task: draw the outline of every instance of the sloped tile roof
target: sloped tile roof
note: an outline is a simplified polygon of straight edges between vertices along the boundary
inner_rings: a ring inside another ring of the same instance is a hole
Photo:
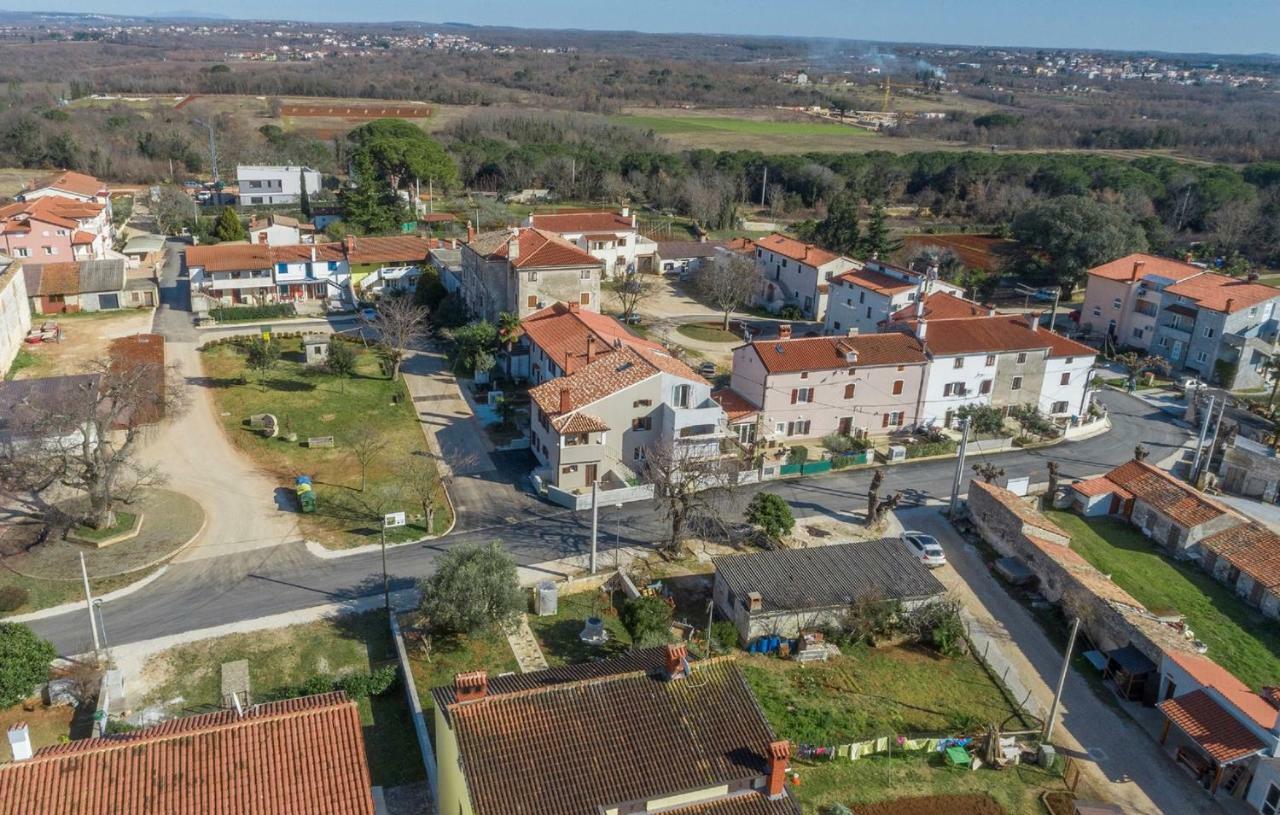
[[[739,669],[730,657],[692,663],[688,677],[673,679],[642,672],[579,681],[452,704],[449,710],[474,815],[587,815],[622,803],[640,801],[757,778],[767,772],[767,747],[775,739]]]
[[[585,413],[577,412],[558,417],[552,423],[560,435],[609,431],[610,427],[602,418]]]
[[[623,216],[620,212],[597,211],[576,212],[545,214],[535,214],[530,217],[530,225],[535,228],[561,234],[596,233],[609,233],[610,237],[617,232],[636,230],[630,216]]]
[[[1208,657],[1190,652],[1166,653],[1165,655],[1202,686],[1214,688],[1244,714],[1265,730],[1270,730],[1275,726],[1280,713],[1261,696],[1253,691],[1242,681]]]
[[[966,319],[927,320],[925,340],[929,350],[936,355],[947,356],[977,353],[993,353],[1047,349],[1049,357],[1080,356],[1096,356],[1095,350],[1042,327],[1033,331],[1023,315],[998,315],[993,317]],[[900,324],[918,332],[918,321],[911,320]]]
[[[1088,270],[1088,274],[1112,280],[1129,281],[1149,275],[1154,275],[1175,281],[1179,281],[1204,273],[1205,269],[1198,266],[1173,259],[1141,253],[1134,253]]]
[[[566,304],[557,302],[524,318],[521,323],[521,328],[530,341],[536,344],[564,371],[571,374],[586,363],[589,338],[594,338],[594,353],[598,355],[613,350],[618,343],[661,351],[663,346],[635,336],[614,318],[579,308],[576,304]]]
[[[259,244],[219,244],[204,246],[190,246],[185,248],[184,252],[187,268],[202,268],[208,272],[270,269],[273,265],[273,254],[270,246]]]
[[[727,241],[708,240],[710,241],[657,241],[658,253],[665,259],[696,258],[713,258],[717,256],[719,250],[727,246]]]
[[[958,319],[993,316],[991,308],[944,291],[934,291],[924,297],[924,317],[929,320]],[[916,304],[912,303],[892,314],[888,320],[892,321],[913,320],[916,316]]]
[[[1201,545],[1209,549],[1267,589],[1275,589],[1280,586],[1280,536],[1264,525],[1251,521],[1216,533],[1201,540]]]
[[[1165,289],[1166,293],[1194,299],[1200,308],[1227,313],[1235,313],[1280,296],[1280,289],[1271,286],[1214,273],[1206,273],[1186,279]]]
[[[92,197],[106,190],[106,185],[98,179],[93,176],[72,171],[67,171],[33,181],[29,191],[39,190],[49,188]]]
[[[340,692],[254,706],[241,717],[232,710],[178,719],[132,733],[77,741],[42,749],[30,760],[0,766],[0,815],[281,815],[285,813],[324,813],[328,815],[373,815],[374,809],[361,725],[356,704]]]
[[[705,380],[685,365],[664,352],[628,346],[602,355],[573,373],[540,384],[529,391],[530,397],[546,415],[554,417],[560,415],[560,396],[562,389],[568,388],[570,397],[570,412],[583,408],[603,398],[663,372],[694,382],[706,384]]]
[[[1199,745],[1211,758],[1219,763],[1226,763],[1250,756],[1264,749],[1263,743],[1245,726],[1220,705],[1202,688],[1160,703],[1158,707],[1170,720]]]
[[[723,580],[738,598],[745,598],[750,591],[761,594],[763,612],[814,610],[847,605],[857,600],[867,598],[907,600],[931,597],[945,593],[945,586],[896,539],[881,539],[801,549],[786,549],[714,558],[716,580]]]
[[[735,390],[725,387],[712,392],[711,396],[721,407],[730,421],[736,421],[759,413],[760,408]]]
[[[728,797],[705,803],[692,805],[671,810],[664,810],[664,815],[800,815],[801,810],[797,801],[789,794],[772,801],[762,791],[750,790],[734,794]]]
[[[819,267],[838,259],[839,255],[811,244],[805,243],[778,233],[774,233],[768,236],[755,241],[756,246],[810,266]]]
[[[837,337],[822,337],[752,342],[750,345],[770,373],[783,373],[842,369],[854,367],[889,365],[924,364],[926,358],[922,344],[913,337],[902,333],[888,333]],[[848,352],[856,352],[856,362],[848,361]]]
[[[603,262],[555,233],[536,228],[525,227],[514,230],[498,230],[476,235],[466,245],[478,254],[489,259],[500,259],[508,257],[510,242],[514,236],[518,241],[518,257],[511,265],[520,269],[588,266],[601,267]]]
[[[890,295],[918,288],[918,282],[906,281],[868,268],[864,268],[843,273],[835,277],[835,281],[861,287],[883,294]]]
[[[438,241],[413,235],[395,235],[393,236],[354,236],[353,247],[345,253],[350,263],[406,263],[425,262],[431,249],[438,245]],[[339,249],[343,248],[343,244],[338,244]]]
[[[1095,497],[1108,494],[1115,494],[1126,500],[1133,499],[1133,494],[1127,489],[1104,475],[1090,479],[1083,480],[1070,485],[1073,490],[1082,495],[1089,497]]]
[[[32,264],[25,266],[27,287],[29,296],[42,296],[75,294],[79,292],[79,265],[73,261],[68,263]]]
[[[1136,498],[1154,507],[1180,525],[1187,527],[1194,527],[1224,515],[1235,515],[1223,505],[1201,494],[1188,484],[1180,481],[1162,470],[1145,462],[1131,460],[1109,472],[1104,477],[1128,490]]]

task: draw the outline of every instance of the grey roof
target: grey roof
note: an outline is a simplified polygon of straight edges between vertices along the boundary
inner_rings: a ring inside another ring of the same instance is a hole
[[[115,292],[124,289],[126,269],[124,259],[104,259],[80,261],[80,293],[107,292]]]
[[[162,250],[165,246],[165,239],[163,236],[150,234],[139,234],[129,239],[122,251],[126,254],[148,253]]]
[[[705,258],[714,257],[718,249],[726,245],[726,241],[658,241],[658,254],[665,259],[694,258]]]
[[[908,600],[929,598],[944,593],[944,586],[907,549],[899,539],[879,539],[803,549],[787,549],[715,558],[716,579],[723,579],[737,597],[744,598],[750,591],[761,594],[764,611],[819,609],[843,605],[862,599]]]

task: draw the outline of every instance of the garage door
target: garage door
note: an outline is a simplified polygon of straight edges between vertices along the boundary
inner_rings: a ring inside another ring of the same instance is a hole
[[[119,293],[103,293],[99,295],[99,308],[103,310],[110,310],[120,308]]]

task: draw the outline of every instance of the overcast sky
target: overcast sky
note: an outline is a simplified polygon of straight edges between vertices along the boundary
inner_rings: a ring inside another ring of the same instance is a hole
[[[278,0],[265,4],[259,0],[222,0],[206,8],[229,17],[252,18],[273,17],[321,22],[414,20],[525,27],[820,36],[875,40],[1228,53],[1280,52],[1280,0],[911,0],[634,0],[625,3],[596,0],[476,0],[444,3],[395,0]],[[187,8],[183,0],[70,0],[58,10],[115,13],[167,12]]]

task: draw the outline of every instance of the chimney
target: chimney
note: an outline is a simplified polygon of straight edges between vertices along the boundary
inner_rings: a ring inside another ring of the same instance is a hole
[[[1041,312],[1037,311],[1033,311],[1028,314],[1028,323],[1030,330],[1034,332],[1038,331],[1040,326]]]
[[[354,252],[356,245],[356,236],[348,234],[344,236],[344,240],[343,240],[345,252],[349,255]]]
[[[762,610],[762,595],[758,592],[753,591],[747,593],[747,610],[750,612],[757,612]]]
[[[925,297],[922,291],[917,293],[917,297],[915,303],[915,315],[917,319],[923,318],[925,309]]]
[[[315,245],[313,244],[310,249],[310,258],[312,263],[316,262],[317,256]]]
[[[776,800],[782,797],[784,793],[787,766],[790,755],[790,745],[788,741],[775,741],[770,744],[768,750],[768,765],[767,796],[772,800]]]
[[[563,414],[568,413],[572,408],[571,392],[569,387],[563,385],[560,390],[559,405],[558,413]]]
[[[917,321],[915,333],[917,339],[921,341],[925,340],[927,332],[927,319],[922,318]]]
[[[456,702],[467,702],[479,700],[486,697],[488,688],[487,672],[481,671],[455,674],[454,693]]]
[[[510,261],[514,262],[518,260],[520,256],[519,242],[518,233],[509,238],[507,245],[507,256]]]
[[[792,327],[789,323],[780,325],[778,330],[779,334],[778,335],[780,340],[787,340],[791,339]]]
[[[1145,265],[1145,261],[1141,260],[1135,260],[1132,269],[1131,280],[1137,281],[1142,273],[1143,268]]]
[[[847,329],[846,336],[850,337],[854,337],[859,335],[860,331],[858,327],[853,326]]]
[[[268,242],[268,235],[266,231],[258,233],[258,241],[259,245],[266,245]]]
[[[466,229],[466,240],[468,243],[472,241],[476,235],[476,231],[472,221],[468,218]]]
[[[25,721],[21,721],[8,728],[8,739],[14,763],[31,759],[33,755],[33,750],[28,726]]]
[[[593,334],[589,334],[587,338],[587,348],[586,355],[587,363],[589,364],[594,361],[595,355],[595,345],[596,339]]]
[[[1225,311],[1228,315],[1232,313],[1235,300],[1234,298],[1227,298],[1225,306]]]
[[[567,303],[568,313],[578,313],[580,310],[580,304],[576,302]]]
[[[665,645],[665,672],[668,679],[673,679],[686,675],[687,648],[685,644],[679,643]]]
[[[996,310],[994,306],[988,306],[988,311],[987,316],[992,317],[996,316]]]

